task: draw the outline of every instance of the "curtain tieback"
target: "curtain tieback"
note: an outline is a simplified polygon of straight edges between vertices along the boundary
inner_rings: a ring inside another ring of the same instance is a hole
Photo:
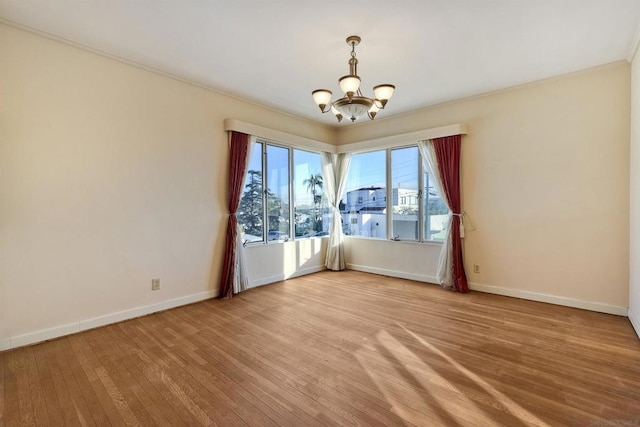
[[[467,217],[467,221],[469,222],[470,230],[471,231],[475,230],[475,228],[471,222],[468,214],[464,211],[460,213],[456,213],[452,212],[452,216],[456,216],[459,217],[460,221],[460,237],[463,238],[465,237],[465,229],[464,220],[465,214]]]
[[[464,212],[460,213],[456,213],[452,212],[451,215],[459,217],[460,223],[459,228],[460,238],[464,238],[464,222],[463,220],[464,216]]]

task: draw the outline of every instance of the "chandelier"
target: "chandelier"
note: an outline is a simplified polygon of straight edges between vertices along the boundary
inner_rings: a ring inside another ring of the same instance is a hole
[[[313,99],[320,108],[323,114],[331,111],[335,114],[339,123],[345,115],[353,121],[366,114],[372,121],[380,109],[384,109],[388,101],[393,94],[396,86],[389,84],[381,84],[373,87],[375,98],[370,98],[363,96],[360,87],[360,78],[357,74],[357,67],[358,61],[356,57],[355,48],[360,42],[361,38],[355,34],[346,38],[346,43],[351,46],[351,57],[349,61],[349,74],[340,78],[339,83],[341,89],[344,93],[343,97],[331,102],[332,91],[325,89],[319,89],[312,92]]]

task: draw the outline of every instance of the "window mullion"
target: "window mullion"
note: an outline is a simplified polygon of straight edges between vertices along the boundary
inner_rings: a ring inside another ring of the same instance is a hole
[[[425,187],[426,188],[425,195],[425,201],[424,205],[426,206],[426,222],[428,222],[424,225],[427,227],[426,230],[426,239],[424,239],[428,241],[432,240],[430,223],[431,219],[431,217],[429,211],[429,200],[430,196],[429,192],[429,188],[431,176],[427,173]]]
[[[424,207],[425,203],[424,202],[428,196],[427,192],[424,191],[425,187],[424,176],[424,169],[421,154],[418,152],[418,216],[418,242],[425,242],[424,233],[425,228],[424,219]]]
[[[393,191],[392,186],[393,184],[391,166],[392,163],[391,158],[391,149],[386,149],[386,206],[386,239],[393,239],[394,235],[393,234]]]
[[[262,202],[263,210],[262,214],[263,218],[263,232],[262,239],[265,244],[268,242],[268,229],[269,225],[267,211],[268,213],[268,203],[267,199],[268,189],[268,174],[267,143],[262,143],[263,153],[262,157],[263,179],[263,183]]]
[[[293,151],[289,146],[288,151],[288,162],[289,172],[288,176],[289,178],[288,182],[289,198],[289,228],[288,235],[290,240],[294,240],[295,236],[295,223],[294,200],[294,193],[293,189],[295,180],[294,172],[293,159]]]

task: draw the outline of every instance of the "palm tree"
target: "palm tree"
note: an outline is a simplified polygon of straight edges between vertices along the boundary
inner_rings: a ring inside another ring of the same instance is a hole
[[[317,194],[319,189],[321,193],[323,189],[323,178],[321,174],[311,174],[309,178],[304,180],[302,184],[306,186],[308,192],[309,192],[313,195],[313,199],[316,209],[315,218],[313,228],[316,231],[322,231],[317,229],[317,225],[318,221],[320,204],[322,196]]]

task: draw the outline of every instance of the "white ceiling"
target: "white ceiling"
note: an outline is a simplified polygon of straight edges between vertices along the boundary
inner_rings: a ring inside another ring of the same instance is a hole
[[[364,95],[372,96],[372,86],[379,83],[394,83],[397,89],[386,110],[379,113],[381,117],[625,59],[632,47],[640,19],[640,0],[401,0],[397,1],[367,0],[309,2],[298,0],[0,0],[1,18],[168,74],[310,119],[334,125],[332,114],[321,115],[310,94],[313,89],[324,88],[339,92],[337,79],[348,72],[349,49],[344,40],[350,34],[360,35],[364,41],[356,48]]]

